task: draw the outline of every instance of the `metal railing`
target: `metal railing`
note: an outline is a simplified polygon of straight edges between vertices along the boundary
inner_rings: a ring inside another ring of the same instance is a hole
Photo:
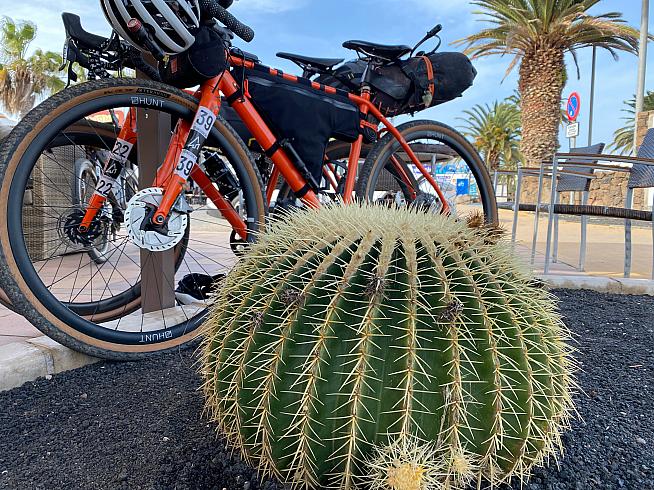
[[[634,157],[594,154],[558,153],[551,162],[542,162],[540,167],[519,167],[517,171],[507,170],[494,171],[493,184],[496,190],[502,176],[506,181],[514,180],[515,194],[512,202],[498,203],[499,208],[513,210],[513,219],[511,237],[516,242],[520,211],[535,212],[530,257],[530,264],[535,264],[540,217],[542,212],[548,212],[544,273],[549,274],[552,262],[558,260],[558,228],[555,224],[557,215],[581,216],[581,234],[578,270],[585,270],[587,240],[586,225],[589,216],[625,219],[625,247],[624,276],[629,278],[631,270],[631,220],[652,222],[652,279],[654,279],[654,215],[652,211],[631,209],[630,207],[614,207],[587,204],[588,191],[582,192],[582,204],[558,204],[558,181],[561,176],[581,177],[590,181],[600,177],[593,172],[597,170],[631,173],[631,168],[614,164],[642,164],[654,166],[654,161]],[[536,203],[521,203],[524,178],[538,178]],[[550,203],[543,203],[544,184],[547,178],[551,182]],[[570,170],[570,167],[582,169],[591,169],[593,173]],[[613,164],[601,164],[597,161],[615,163]],[[566,169],[559,168],[564,164]]]

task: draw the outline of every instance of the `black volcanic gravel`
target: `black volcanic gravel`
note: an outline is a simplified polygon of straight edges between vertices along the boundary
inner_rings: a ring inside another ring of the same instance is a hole
[[[180,352],[141,363],[101,363],[31,383],[0,395],[0,488],[19,489],[235,489],[282,489],[273,482],[260,483],[253,472],[229,453],[210,425],[201,416],[202,400],[192,352]],[[566,453],[560,465],[538,470],[524,488],[529,490],[598,489],[654,489],[654,298],[639,296],[617,296],[584,291],[560,290],[561,308],[569,327],[579,336],[578,357],[583,369],[578,381],[585,392],[575,398],[582,418],[564,438]],[[519,481],[512,488],[520,488]]]

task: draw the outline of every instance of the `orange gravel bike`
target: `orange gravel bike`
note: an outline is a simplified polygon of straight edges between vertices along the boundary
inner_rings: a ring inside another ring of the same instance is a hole
[[[176,300],[175,287],[181,279],[200,276],[213,278],[207,289],[228,272],[238,258],[239,247],[254,240],[264,225],[272,186],[266,191],[257,166],[243,141],[220,114],[222,97],[230,104],[274,166],[271,179],[282,178],[304,206],[321,206],[320,169],[309,168],[291,138],[283,138],[271,127],[269,114],[261,114],[261,89],[279,86],[303,96],[318,109],[326,105],[330,123],[322,130],[351,144],[341,195],[346,204],[355,197],[389,200],[387,183],[377,188],[384,173],[395,183],[394,201],[416,202],[435,212],[454,213],[457,203],[440,186],[435,155],[446,154],[421,149],[427,139],[459,149],[456,160],[465,164],[477,187],[477,199],[489,222],[497,216],[488,173],[470,145],[451,128],[428,121],[415,121],[395,128],[379,108],[367,74],[362,77],[359,93],[353,93],[266,67],[230,45],[231,32],[249,42],[254,33],[213,0],[201,0],[202,11],[228,28],[211,27],[222,35],[224,66],[220,73],[203,81],[193,95],[162,82],[121,78],[100,79],[70,87],[40,104],[20,123],[0,148],[0,214],[7,218],[0,221],[0,277],[4,291],[14,307],[51,338],[88,354],[115,359],[134,359],[191,342],[207,314],[210,298],[186,304]],[[127,206],[121,231],[113,238],[101,264],[82,252],[102,233],[102,211],[127,163],[138,168],[139,188]],[[70,195],[74,163],[91,148],[104,149],[103,171],[88,203],[71,203]],[[344,44],[361,55],[372,68],[389,64],[408,54],[411,48],[354,41]],[[365,133],[380,136],[357,177]],[[207,196],[206,204],[192,207],[185,197],[190,181]],[[126,120],[121,126],[97,119],[99,113],[122,114]],[[158,77],[138,56],[132,56],[134,67]],[[163,135],[170,141],[165,151],[157,153]],[[162,58],[155,45],[151,47],[155,58]]]

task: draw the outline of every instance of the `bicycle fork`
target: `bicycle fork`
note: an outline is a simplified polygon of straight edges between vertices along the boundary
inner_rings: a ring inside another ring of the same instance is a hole
[[[221,100],[218,94],[219,76],[204,83],[198,92],[201,96],[199,106],[192,124],[184,120],[179,120],[175,129],[164,161],[157,171],[153,186],[165,189],[162,198],[148,225],[156,229],[164,226],[172,209],[183,191],[186,180],[193,179],[218,209],[242,240],[247,240],[248,232],[246,224],[230,203],[225,199],[198,165],[199,156],[220,111]],[[79,228],[81,232],[87,232],[111,191],[116,187],[116,181],[126,162],[137,138],[136,119],[136,109],[132,107],[115,143],[86,211],[82,222]]]
[[[111,151],[108,156],[97,182],[94,193],[90,199],[82,221],[79,227],[79,231],[83,233],[88,232],[94,219],[102,208],[108,197],[111,192],[118,189],[117,180],[121,173],[128,159],[137,138],[136,127],[136,114],[134,109],[130,107],[130,110]]]

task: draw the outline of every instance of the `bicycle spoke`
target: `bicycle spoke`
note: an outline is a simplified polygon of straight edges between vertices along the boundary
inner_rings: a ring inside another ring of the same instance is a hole
[[[55,300],[67,308],[53,310],[59,318],[73,329],[73,336],[84,342],[86,338],[130,344],[135,351],[145,351],[149,344],[163,343],[171,345],[187,331],[197,329],[199,322],[192,321],[204,314],[207,304],[202,301],[184,300],[176,292],[177,284],[190,274],[189,287],[204,292],[205,278],[228,272],[237,260],[229,242],[233,227],[202,193],[188,219],[188,226],[182,242],[166,253],[144,251],[130,239],[130,231],[124,221],[127,203],[143,187],[138,182],[139,170],[149,173],[151,169],[140,169],[137,162],[128,161],[88,229],[79,226],[98,186],[104,152],[112,152],[117,136],[126,134],[119,126],[92,121],[88,117],[110,110],[129,112],[134,106],[130,93],[118,89],[109,96],[105,87],[96,89],[95,98],[90,97],[59,112],[54,107],[48,127],[58,128],[49,141],[42,138],[27,143],[19,164],[32,167],[18,179],[24,197],[16,203],[22,218],[10,233],[22,233],[16,250],[21,253],[22,264],[31,265],[37,279],[29,283],[35,292],[33,296],[41,314],[49,301]],[[254,168],[240,150],[219,147],[230,140],[221,137],[211,142],[230,171],[242,196],[237,208],[254,232],[262,218],[259,179],[252,180]],[[178,118],[188,115],[188,106],[173,98],[162,108],[148,108],[148,115],[155,118],[157,111]],[[175,273],[160,274],[161,260],[175,260],[173,269],[169,263],[162,265]],[[98,105],[97,99],[108,101],[106,106]],[[77,328],[86,337],[76,337]],[[125,80],[123,84],[139,83]]]

